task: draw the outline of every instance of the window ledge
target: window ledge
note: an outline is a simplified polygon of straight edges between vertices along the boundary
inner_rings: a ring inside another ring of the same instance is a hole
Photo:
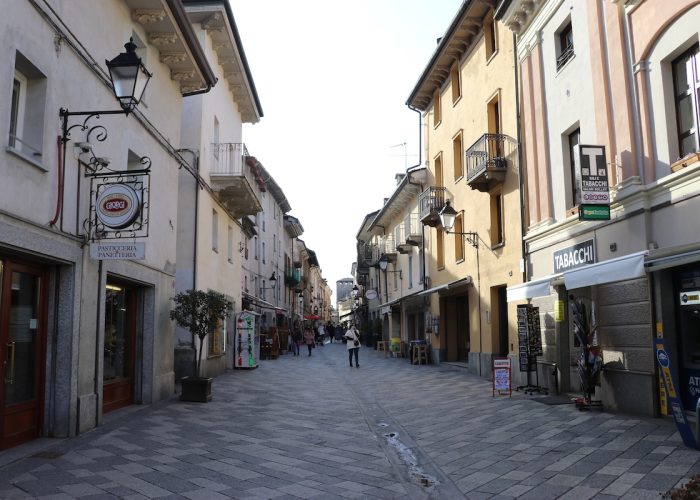
[[[8,145],[5,149],[6,152],[15,156],[25,161],[31,165],[35,167],[44,172],[48,172],[49,170],[48,168],[34,158]]]
[[[505,246],[505,242],[500,242],[490,246],[491,250],[495,250],[501,248]]]
[[[495,58],[499,51],[498,48],[491,54],[491,55],[487,57],[486,62],[487,67],[494,58]]]
[[[457,98],[452,101],[452,104],[454,108],[460,101],[461,101],[462,97],[461,93]]]

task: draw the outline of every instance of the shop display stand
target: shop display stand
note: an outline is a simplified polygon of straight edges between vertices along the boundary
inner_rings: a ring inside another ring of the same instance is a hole
[[[539,315],[539,308],[529,304],[517,306],[517,315],[520,371],[526,372],[527,384],[518,386],[514,389],[517,391],[522,391],[526,394],[531,395],[535,393],[547,395],[548,389],[539,385],[539,377],[537,367],[537,357],[543,354],[541,338]],[[535,376],[535,383],[533,384],[531,375],[534,370]]]

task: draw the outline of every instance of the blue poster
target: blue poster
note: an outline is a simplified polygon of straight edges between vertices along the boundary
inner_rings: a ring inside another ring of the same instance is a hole
[[[688,447],[698,449],[697,444],[691,428],[686,417],[681,399],[677,391],[678,385],[671,369],[671,360],[665,347],[665,340],[661,338],[655,339],[656,357],[661,371],[661,375],[667,395],[668,403],[679,433],[685,445]]]

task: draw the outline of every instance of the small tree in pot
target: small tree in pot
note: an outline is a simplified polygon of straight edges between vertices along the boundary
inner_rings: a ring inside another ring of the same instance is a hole
[[[232,304],[223,294],[210,290],[206,292],[198,290],[189,290],[177,294],[173,299],[175,306],[170,312],[170,318],[175,321],[177,325],[188,330],[192,336],[192,346],[194,350],[194,378],[186,377],[181,378],[182,388],[181,400],[189,401],[206,402],[211,399],[211,378],[201,378],[201,360],[204,340],[208,334],[216,330],[224,319],[230,315]],[[199,350],[196,344],[196,338],[199,338]]]

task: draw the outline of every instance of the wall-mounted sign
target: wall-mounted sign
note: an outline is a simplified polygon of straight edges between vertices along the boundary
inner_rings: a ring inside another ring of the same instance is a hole
[[[590,220],[610,220],[610,205],[585,205],[581,204],[583,205],[579,205],[579,220],[585,221]]]
[[[97,198],[95,210],[98,220],[107,227],[113,229],[122,229],[131,225],[140,214],[141,208],[141,200],[139,195],[135,189],[128,184],[122,183],[108,184],[101,190]]]
[[[90,257],[95,260],[145,260],[145,243],[129,242],[99,242],[90,244]]]
[[[554,268],[554,272],[558,273],[587,265],[595,263],[595,247],[594,240],[591,239],[557,251],[553,253]]]
[[[610,203],[607,168],[604,146],[586,145],[580,145],[579,147],[581,202],[584,205],[606,205]]]

